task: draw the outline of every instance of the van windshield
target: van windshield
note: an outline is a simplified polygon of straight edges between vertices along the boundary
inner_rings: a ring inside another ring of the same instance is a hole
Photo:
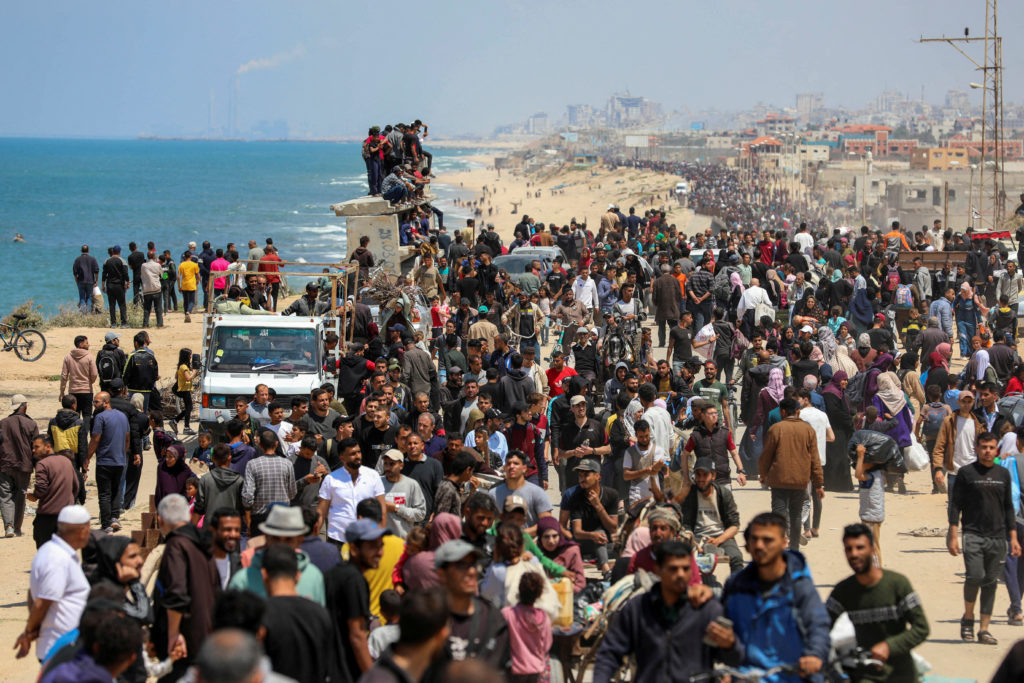
[[[313,329],[251,327],[247,328],[219,327],[214,330],[207,370],[213,372],[249,372],[288,373],[316,371],[320,364],[319,351]]]

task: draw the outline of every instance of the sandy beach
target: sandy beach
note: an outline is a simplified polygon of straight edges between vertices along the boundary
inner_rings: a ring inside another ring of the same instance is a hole
[[[944,537],[914,537],[907,532],[924,527],[945,530],[945,495],[932,495],[928,474],[920,472],[907,475],[908,496],[886,496],[887,520],[881,529],[884,566],[907,575],[919,593],[931,625],[931,639],[917,650],[943,676],[988,681],[1005,652],[1024,632],[1006,625],[1007,594],[1003,585],[998,589],[992,633],[1000,642],[997,647],[962,643],[959,638],[963,561],[946,553]],[[541,222],[563,224],[573,217],[594,227],[608,203],[618,203],[625,211],[633,205],[639,213],[648,208],[670,207],[669,220],[685,233],[703,227],[701,218],[663,198],[644,203],[645,196],[665,195],[676,183],[676,177],[628,170],[566,170],[558,174],[518,175],[482,169],[441,176],[437,180],[478,194],[486,184],[491,193],[478,223],[492,222],[507,242],[523,211]],[[36,363],[24,363],[10,353],[0,355],[0,399],[7,400],[14,392],[28,395],[28,412],[43,428],[56,411],[60,365],[77,333],[89,336],[94,352],[101,347],[104,328],[47,330],[48,350]],[[821,595],[826,598],[833,585],[850,574],[840,541],[843,525],[857,521],[858,498],[855,494],[827,494],[820,536],[804,548]],[[0,573],[10,577],[0,585],[0,643],[10,647],[25,624],[28,574],[34,550],[29,515],[20,538],[0,539]],[[187,346],[198,352],[202,327],[197,315],[186,325],[180,313],[168,316],[166,328],[149,330],[162,374],[169,377],[180,347]],[[769,493],[752,483],[734,489],[744,525],[753,515],[769,508]],[[155,485],[155,462],[151,452],[146,454],[139,499],[144,502],[122,517],[126,533],[138,528],[143,505]],[[0,676],[0,681],[32,681],[38,669],[33,652],[29,657],[16,661],[10,654]],[[97,515],[96,488],[89,475],[87,508]],[[120,330],[123,348],[130,349],[133,330]],[[488,156],[476,160],[489,168],[494,162]],[[727,564],[717,570],[723,580],[727,574]],[[519,203],[517,215],[510,214],[514,202]],[[551,500],[559,501],[553,484]],[[657,349],[657,357],[663,357],[664,349]],[[497,213],[486,215],[490,205]]]

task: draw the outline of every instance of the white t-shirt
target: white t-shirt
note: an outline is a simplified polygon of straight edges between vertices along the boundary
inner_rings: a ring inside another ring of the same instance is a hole
[[[222,589],[226,590],[230,577],[230,565],[231,561],[230,556],[227,555],[223,558],[214,558],[215,563],[220,579]]]
[[[819,459],[823,467],[825,465],[826,453],[826,446],[827,430],[830,426],[829,420],[824,412],[811,406],[801,409],[799,413],[800,419],[806,422],[814,429],[816,437]]]
[[[663,452],[667,454],[671,449],[671,440],[673,432],[672,423],[672,419],[667,410],[656,405],[652,405],[644,411],[643,418],[650,426],[652,443],[661,448]]]
[[[956,421],[956,434],[954,442],[953,463],[953,470],[950,474],[955,474],[961,468],[977,460],[974,447],[976,438],[974,420],[957,416]]]
[[[667,457],[665,451],[656,445],[652,440],[646,451],[640,451],[639,446],[635,444],[626,449],[623,460],[624,469],[636,470],[648,468],[657,462],[667,462]],[[643,499],[651,496],[650,476],[630,481],[628,500],[630,506]]]
[[[60,636],[78,627],[90,590],[90,586],[79,563],[78,554],[59,535],[54,534],[51,539],[42,545],[33,558],[30,574],[30,590],[32,597],[50,600],[52,603],[42,621],[36,647],[37,658],[42,659]]]
[[[814,237],[808,232],[798,232],[793,237],[793,241],[799,244],[802,253],[809,255],[812,253],[814,245]]]
[[[357,479],[354,483],[346,467],[341,467],[328,475],[322,482],[318,498],[330,501],[328,516],[328,537],[344,543],[347,526],[356,520],[356,507],[362,500],[373,497],[383,496],[385,492],[380,475],[370,468],[361,465]]]

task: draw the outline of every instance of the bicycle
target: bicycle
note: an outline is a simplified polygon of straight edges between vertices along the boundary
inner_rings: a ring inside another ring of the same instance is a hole
[[[45,352],[47,344],[46,339],[40,331],[30,328],[20,329],[8,324],[0,323],[0,341],[3,345],[2,351],[13,351],[23,361],[32,362],[38,360]],[[27,316],[23,314],[12,314],[11,317],[15,320],[24,320]]]

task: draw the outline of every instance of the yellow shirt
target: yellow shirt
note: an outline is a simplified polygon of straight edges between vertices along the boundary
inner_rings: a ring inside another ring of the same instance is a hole
[[[366,570],[363,575],[369,587],[370,610],[373,615],[381,618],[379,602],[381,594],[386,590],[394,589],[392,578],[393,571],[405,548],[405,543],[400,537],[388,534],[382,537],[384,542],[382,556],[377,569]],[[344,544],[341,551],[343,559],[349,561],[348,545]]]
[[[197,281],[199,272],[199,268],[198,264],[190,260],[181,262],[178,268],[180,288],[183,291],[195,291],[197,288]]]
[[[178,367],[176,376],[177,380],[176,391],[181,392],[192,391],[192,383],[188,376],[192,369],[187,365],[183,364]]]

